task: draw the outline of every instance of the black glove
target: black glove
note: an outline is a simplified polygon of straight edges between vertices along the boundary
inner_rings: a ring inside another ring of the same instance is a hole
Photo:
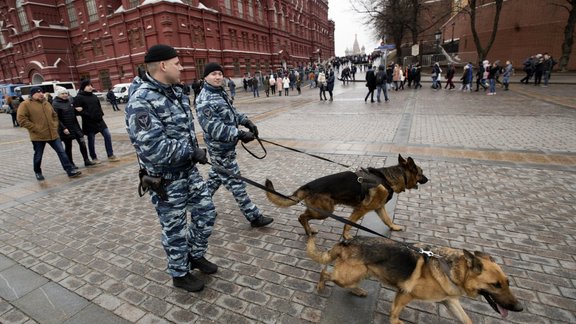
[[[243,143],[247,143],[254,140],[256,138],[254,134],[252,132],[240,131],[239,131],[238,135],[238,139],[242,141]]]
[[[196,147],[193,152],[192,155],[192,161],[195,163],[206,164],[208,161],[206,153],[206,149],[198,147]]]
[[[255,137],[259,137],[257,136],[259,135],[257,126],[252,122],[249,120],[247,120],[244,125],[246,127],[250,130],[249,131],[253,133]]]

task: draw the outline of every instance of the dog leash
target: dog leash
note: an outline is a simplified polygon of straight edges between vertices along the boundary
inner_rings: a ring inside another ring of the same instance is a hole
[[[257,138],[264,149],[262,142],[264,142],[280,147],[299,153],[307,155],[321,160],[336,164],[342,166],[346,168],[351,168],[351,166],[349,165],[343,164],[317,155],[305,152],[300,150],[276,143],[275,142],[263,139]],[[251,154],[254,156],[253,154],[249,152]]]
[[[242,176],[234,173],[226,169],[208,162],[207,164],[211,165],[216,171],[226,174],[235,178],[241,180],[258,188],[265,191],[279,196],[285,199],[293,201],[319,213],[326,216],[337,220],[343,223],[362,230],[381,237],[389,239],[389,238],[375,231],[353,222],[343,217],[333,214],[321,209],[315,207],[309,206],[301,202],[295,200],[290,197],[276,191],[268,188],[261,184],[257,182]],[[416,251],[419,249],[411,248]]]
[[[267,156],[267,152],[262,142],[264,140],[262,140],[258,137],[256,137],[256,139],[260,145],[264,153],[264,155],[262,156],[258,156],[249,150],[244,144],[244,142],[241,142],[241,144],[245,151],[247,152],[255,158],[259,159],[263,159]]]
[[[430,258],[437,258],[443,267],[445,266],[445,262],[440,255],[433,253],[430,249],[426,250],[421,248],[417,248],[407,243],[397,241],[385,236],[380,233],[351,221],[345,218],[325,211],[295,200],[283,194],[268,188],[257,182],[232,172],[217,165],[207,162],[210,165],[217,171],[228,175],[243,181],[265,191],[295,202],[328,217],[329,217],[356,228],[375,235],[398,243],[419,254],[423,255],[426,261]],[[259,157],[254,154],[244,146],[244,143],[241,143],[244,149],[255,158],[262,159],[268,154],[262,142],[264,142],[284,148],[289,150],[307,155],[348,168],[352,167],[317,155],[312,154],[293,148],[276,143],[268,140],[262,139],[257,137],[258,142],[264,151],[264,156]],[[358,180],[361,184],[363,179],[359,176]],[[404,179],[406,182],[406,177],[404,173]]]

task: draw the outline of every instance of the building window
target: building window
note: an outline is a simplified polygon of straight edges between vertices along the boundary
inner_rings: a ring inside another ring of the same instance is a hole
[[[250,59],[246,59],[246,63],[245,61],[246,67],[246,72],[249,76],[250,75],[251,65],[251,61]]]
[[[263,9],[261,4],[259,2],[258,5],[258,21],[261,23],[263,23]]]
[[[238,0],[238,10],[239,16],[243,18],[244,14],[243,13],[243,1],[245,0]]]
[[[105,69],[107,70],[100,70],[99,73],[99,80],[102,87],[102,90],[106,89],[110,89],[112,86],[112,84],[109,73],[109,70]]]
[[[196,67],[197,75],[201,73],[200,71],[204,71],[205,65],[205,60],[203,59],[196,59]]]
[[[96,5],[95,0],[88,0],[86,1],[88,16],[88,20],[91,22],[96,21],[98,18],[98,14]]]
[[[129,4],[128,2],[129,8],[135,8],[140,4],[140,0],[129,0]]]
[[[253,34],[252,38],[253,42],[254,50],[259,51],[260,49],[259,43],[258,40],[258,35],[254,34]]]
[[[142,47],[143,45],[143,38],[140,29],[133,29],[128,31],[128,39],[130,48],[135,48]]]
[[[248,0],[247,4],[248,8],[248,18],[251,20],[253,20],[254,15],[253,14],[253,5],[252,0]]]
[[[99,39],[97,40],[93,40],[92,43],[94,56],[99,56],[104,54],[102,45],[102,41]]]
[[[226,14],[230,15],[232,14],[231,5],[231,0],[225,0],[224,3]]]
[[[27,16],[25,11],[23,7],[23,4],[24,0],[17,0],[16,2],[16,6],[19,20],[22,32],[23,31],[27,31],[29,30],[29,26]]]
[[[234,76],[236,76],[240,75],[240,65],[238,57],[237,59],[236,57],[233,61],[234,72]]]
[[[66,9],[68,14],[69,22],[69,26],[73,28],[74,27],[78,27],[78,22],[76,12],[76,10],[73,3],[73,0],[66,0]]]

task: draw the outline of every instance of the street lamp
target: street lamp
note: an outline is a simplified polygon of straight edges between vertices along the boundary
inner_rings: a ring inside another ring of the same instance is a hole
[[[439,30],[433,35],[435,36],[436,44],[436,48],[437,52],[440,52],[440,41],[442,34],[443,33]]]

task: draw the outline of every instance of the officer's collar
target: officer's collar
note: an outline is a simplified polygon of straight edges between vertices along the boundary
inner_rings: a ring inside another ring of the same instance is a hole
[[[219,92],[221,92],[225,89],[221,86],[219,86],[217,87],[213,86],[207,82],[205,80],[204,85],[204,89],[208,90],[208,91],[216,93]]]
[[[174,86],[176,85],[162,83],[156,79],[155,79],[148,73],[147,72],[144,79],[159,88],[169,97],[173,99],[180,99],[182,94],[181,88]]]

